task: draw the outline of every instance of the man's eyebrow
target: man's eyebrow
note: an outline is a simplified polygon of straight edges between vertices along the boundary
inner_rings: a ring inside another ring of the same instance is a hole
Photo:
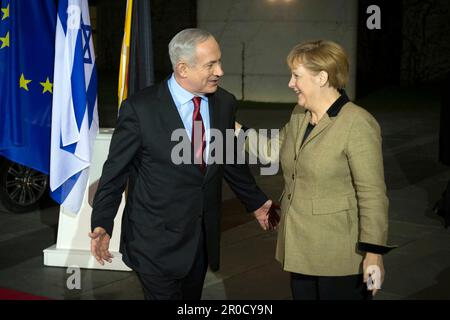
[[[220,59],[216,60],[213,60],[209,61],[203,65],[207,65],[216,63],[220,61]]]

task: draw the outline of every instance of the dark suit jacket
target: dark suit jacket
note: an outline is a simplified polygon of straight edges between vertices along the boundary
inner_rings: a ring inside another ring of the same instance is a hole
[[[145,89],[126,100],[121,107],[120,114],[111,142],[108,158],[104,165],[102,174],[94,200],[91,224],[92,229],[101,225],[111,236],[113,227],[113,220],[117,212],[127,181],[129,179],[129,191],[123,218],[120,251],[126,264],[135,271],[147,274],[155,274],[173,277],[184,277],[191,268],[198,244],[203,223],[209,264],[213,272],[219,268],[220,223],[220,212],[223,176],[248,211],[254,211],[268,199],[257,186],[248,166],[244,165],[213,164],[208,166],[204,176],[198,166],[193,164],[175,165],[171,159],[172,148],[180,142],[171,140],[171,134],[176,129],[184,126],[165,82]],[[236,103],[234,96],[220,88],[209,97],[210,127],[218,129],[225,135],[225,129],[234,127],[234,118]]]

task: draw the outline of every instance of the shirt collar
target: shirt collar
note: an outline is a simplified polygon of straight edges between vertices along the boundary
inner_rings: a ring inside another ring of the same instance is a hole
[[[327,111],[328,116],[331,117],[336,117],[342,108],[346,103],[350,101],[344,89],[339,89],[340,96],[331,106]]]
[[[184,105],[191,101],[192,99],[195,95],[185,89],[179,85],[175,78],[174,74],[172,74],[168,81],[168,85],[171,92],[173,96],[175,104],[176,104],[177,108],[179,108]],[[207,102],[208,98],[205,96],[200,96],[203,100]]]

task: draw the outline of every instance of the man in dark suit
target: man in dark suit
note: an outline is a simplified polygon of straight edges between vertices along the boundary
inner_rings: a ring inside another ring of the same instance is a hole
[[[129,181],[127,201],[123,217],[120,251],[126,264],[136,272],[142,284],[146,299],[200,299],[208,263],[213,272],[219,268],[220,224],[220,211],[223,176],[248,211],[254,213],[263,230],[269,228],[268,213],[272,203],[257,186],[247,165],[209,163],[209,129],[220,130],[225,137],[225,129],[234,129],[234,117],[236,109],[236,100],[233,95],[217,86],[222,75],[220,47],[211,34],[199,29],[186,29],[177,34],[168,45],[174,72],[168,80],[143,90],[126,100],[122,105],[108,155],[94,200],[91,224],[91,252],[101,264],[113,258],[108,250],[113,228],[113,220],[118,209],[125,186]],[[192,162],[175,165],[173,150],[179,141],[173,141],[172,132],[181,128],[191,145]]]

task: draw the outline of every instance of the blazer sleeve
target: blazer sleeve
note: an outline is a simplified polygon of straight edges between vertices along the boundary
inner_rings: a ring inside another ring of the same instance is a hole
[[[224,164],[224,178],[232,190],[243,204],[248,212],[252,212],[261,207],[268,199],[268,198],[257,185],[248,165],[249,164],[238,164],[239,162],[237,158],[238,152],[243,151],[238,149],[238,143],[237,138],[235,135],[234,148],[234,164]],[[235,99],[233,99],[232,108],[232,115],[230,118],[229,128],[234,128],[236,105]]]
[[[245,147],[245,151],[249,153],[253,157],[257,158],[264,164],[274,163],[279,161],[279,154],[284,141],[286,136],[286,133],[289,127],[289,121],[282,129],[277,131],[274,135],[269,137],[266,135],[258,132],[254,129],[243,126],[237,134],[238,144],[239,146],[244,145]]]
[[[347,155],[355,189],[357,194],[360,226],[359,241],[361,243],[379,246],[386,246],[388,231],[388,199],[386,195],[386,187],[384,178],[384,174],[382,150],[382,142],[380,128],[375,119],[367,112],[356,114],[348,138]]]
[[[115,130],[112,136],[108,158],[104,164],[102,173],[94,199],[91,220],[91,226],[92,230],[99,226],[104,228],[111,237],[112,235],[114,220],[117,213],[128,178],[130,168],[130,164],[140,148],[141,144],[141,139],[138,119],[136,113],[132,104],[126,101],[124,101],[120,109],[120,113]]]

